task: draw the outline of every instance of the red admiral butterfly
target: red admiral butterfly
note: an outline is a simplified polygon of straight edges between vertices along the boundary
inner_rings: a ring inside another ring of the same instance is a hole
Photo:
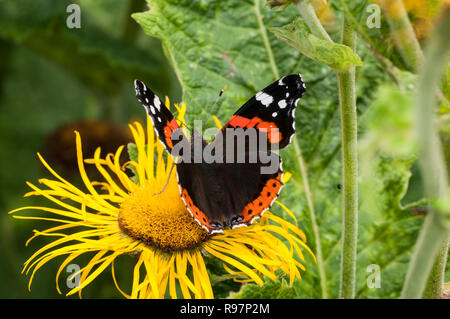
[[[245,103],[230,119],[216,136],[213,141],[209,144],[200,136],[201,147],[214,146],[220,141],[225,141],[223,150],[225,150],[226,136],[232,130],[242,130],[253,129],[266,134],[270,154],[277,162],[277,170],[269,174],[262,174],[261,169],[263,165],[262,161],[250,162],[251,152],[245,149],[245,163],[236,163],[225,160],[208,163],[195,161],[187,162],[179,162],[176,166],[177,175],[180,194],[188,210],[196,221],[211,234],[223,231],[225,224],[232,228],[249,225],[269,208],[277,197],[283,185],[283,174],[280,156],[270,151],[275,148],[282,149],[289,144],[294,134],[295,128],[295,119],[294,115],[297,102],[305,92],[305,87],[300,74],[286,76],[271,84],[259,92]],[[175,118],[156,95],[141,82],[136,79],[135,86],[137,98],[145,108],[152,122],[156,133],[167,151],[171,152],[178,143],[174,137],[174,132],[180,128]],[[199,135],[194,133],[188,143],[192,148]],[[258,148],[255,153],[261,153]]]

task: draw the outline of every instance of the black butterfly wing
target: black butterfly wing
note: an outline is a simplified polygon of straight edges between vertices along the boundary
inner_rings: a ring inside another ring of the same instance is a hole
[[[261,216],[272,204],[277,197],[282,187],[283,172],[281,166],[281,158],[274,153],[274,159],[277,165],[276,171],[270,174],[261,174],[262,163],[215,163],[207,164],[181,163],[177,165],[177,170],[180,192],[187,208],[196,221],[210,233],[222,232],[225,224],[233,228],[243,226],[250,225],[256,218]]]
[[[152,122],[154,129],[160,140],[168,152],[170,153],[176,143],[172,140],[173,134],[180,127],[170,110],[160,101],[162,100],[142,82],[138,80],[134,80],[136,96],[146,110]],[[183,139],[176,139],[180,141]]]
[[[269,142],[273,144],[272,149],[281,149],[287,146],[290,142],[295,130],[295,111],[298,100],[302,97],[306,90],[305,85],[300,74],[293,74],[281,78],[260,91],[240,108],[234,114],[228,122],[224,125],[223,130],[227,128],[254,128],[267,132]],[[278,143],[278,147],[274,146]]]
[[[233,228],[251,225],[256,218],[261,217],[264,212],[269,209],[279,194],[283,185],[283,174],[281,162],[281,158],[277,155],[273,154],[277,167],[275,172],[268,174],[262,174],[260,169],[264,166],[260,163],[254,164],[238,164],[234,167],[227,166],[220,169],[225,178],[228,188],[228,197],[234,205],[233,210],[224,212],[227,225]]]

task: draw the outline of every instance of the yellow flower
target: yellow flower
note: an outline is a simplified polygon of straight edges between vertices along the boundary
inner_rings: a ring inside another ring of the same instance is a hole
[[[96,151],[93,158],[83,159],[80,134],[76,133],[77,160],[80,174],[86,190],[81,190],[57,174],[38,153],[39,159],[56,179],[40,179],[39,183],[45,186],[40,188],[31,183],[27,183],[33,190],[24,196],[42,196],[56,204],[56,208],[35,206],[22,207],[12,211],[15,218],[52,221],[57,225],[42,231],[35,230],[33,236],[27,242],[38,236],[48,236],[55,239],[35,252],[24,264],[23,272],[30,273],[29,290],[36,271],[48,262],[59,256],[66,256],[56,274],[56,289],[61,293],[58,283],[61,272],[80,255],[92,254],[90,261],[71,277],[79,276],[79,285],[71,289],[66,295],[78,293],[111,265],[113,281],[119,291],[127,298],[149,298],[180,297],[189,298],[213,298],[214,296],[204,257],[208,255],[222,260],[226,271],[242,280],[263,284],[262,275],[276,281],[280,269],[283,276],[288,276],[291,285],[295,278],[300,278],[300,270],[306,269],[297,259],[304,260],[302,248],[314,256],[305,242],[305,236],[298,226],[294,216],[283,204],[277,203],[295,220],[293,224],[268,212],[251,226],[225,230],[222,234],[210,235],[194,221],[186,209],[180,197],[175,174],[169,174],[173,164],[172,156],[163,157],[164,149],[155,136],[151,121],[147,119],[146,131],[138,122],[129,125],[136,144],[138,158],[122,164],[119,159],[124,147],[119,147],[115,154],[108,154],[102,159],[100,147]],[[139,255],[133,270],[132,289],[130,293],[124,292],[117,283],[114,268],[114,259],[123,254]],[[85,170],[85,164],[94,165],[103,177],[104,181],[90,181]],[[42,211],[50,213],[50,217],[16,215],[17,211]],[[186,108],[183,103],[178,109],[178,120],[183,121]],[[130,178],[126,173],[127,167],[133,167],[137,178]],[[167,108],[171,104],[166,98]]]

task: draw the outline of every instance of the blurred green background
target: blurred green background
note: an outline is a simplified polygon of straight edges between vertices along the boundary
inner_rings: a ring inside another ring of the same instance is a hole
[[[146,7],[145,0],[118,1],[114,0],[82,0],[78,1],[52,0],[0,0],[0,164],[0,251],[0,298],[41,298],[60,297],[55,288],[55,278],[58,262],[49,264],[40,270],[30,292],[26,289],[28,277],[20,274],[23,263],[44,241],[38,239],[25,248],[25,242],[32,234],[32,229],[44,229],[47,224],[34,221],[15,221],[7,212],[18,207],[28,205],[39,205],[39,199],[22,197],[29,190],[24,181],[36,182],[38,178],[48,177],[36,154],[40,152],[63,176],[76,178],[74,166],[74,129],[81,130],[86,156],[99,144],[104,151],[112,151],[129,140],[126,124],[133,120],[143,120],[145,112],[134,97],[133,80],[137,78],[152,84],[152,88],[161,96],[167,95],[178,101],[181,95],[180,87],[162,51],[160,41],[143,34],[142,30],[130,16],[132,12],[144,11]],[[100,277],[93,295],[87,289],[85,297],[120,297],[112,284],[110,271]],[[72,2],[81,6],[81,29],[68,29],[65,20],[72,13],[66,13],[66,8]],[[61,274],[64,281],[67,275]]]

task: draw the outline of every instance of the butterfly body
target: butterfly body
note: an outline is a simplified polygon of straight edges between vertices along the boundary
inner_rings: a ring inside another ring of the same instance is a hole
[[[160,99],[140,81],[135,81],[136,95],[147,111],[161,142],[170,153],[184,145],[185,160],[177,162],[176,169],[180,195],[187,209],[196,221],[211,234],[222,232],[227,225],[232,228],[249,225],[269,208],[277,197],[283,185],[283,175],[281,159],[273,150],[285,148],[290,142],[295,130],[294,112],[298,100],[306,91],[300,75],[296,74],[283,77],[259,92],[242,106],[223,127],[211,143],[207,143],[198,132],[194,132],[190,140],[173,138],[179,127],[171,112],[162,104]],[[237,134],[244,134],[244,142],[241,149],[238,143],[231,143]],[[251,140],[253,132],[257,132],[256,139]],[[178,130],[178,137],[185,137]],[[205,152],[208,148],[213,152]]]

